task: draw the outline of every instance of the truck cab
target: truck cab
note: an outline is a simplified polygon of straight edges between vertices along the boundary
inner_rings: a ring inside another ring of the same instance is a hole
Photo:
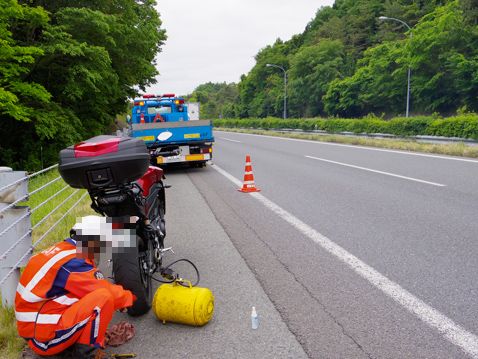
[[[189,121],[188,108],[183,98],[179,98],[172,94],[166,94],[156,98],[154,95],[143,95],[143,98],[135,99],[132,114],[132,122],[137,124],[142,123],[172,122],[185,121]]]

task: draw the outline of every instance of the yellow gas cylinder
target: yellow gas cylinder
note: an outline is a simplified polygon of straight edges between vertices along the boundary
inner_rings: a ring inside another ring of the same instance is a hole
[[[196,326],[201,326],[207,324],[212,318],[214,310],[214,297],[212,293],[208,288],[194,287],[191,286],[187,287],[180,285],[176,282],[169,284],[162,284],[157,290],[153,299],[152,308],[157,318],[165,323],[170,322],[178,323]]]

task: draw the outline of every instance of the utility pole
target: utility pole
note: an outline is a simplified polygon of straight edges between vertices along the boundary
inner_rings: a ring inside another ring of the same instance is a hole
[[[408,119],[409,115],[410,106],[411,88],[411,68],[409,64],[408,70],[408,74],[407,93],[406,112],[406,116]],[[380,19],[378,20],[385,21],[395,21],[400,23],[406,27],[409,31],[410,37],[410,41],[413,37],[412,28],[405,22],[399,19],[383,16],[382,16],[378,18]]]

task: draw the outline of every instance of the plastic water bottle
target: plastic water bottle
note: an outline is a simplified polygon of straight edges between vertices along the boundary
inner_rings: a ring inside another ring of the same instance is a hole
[[[259,319],[258,315],[254,306],[252,308],[251,319],[252,329],[257,329],[259,325]]]

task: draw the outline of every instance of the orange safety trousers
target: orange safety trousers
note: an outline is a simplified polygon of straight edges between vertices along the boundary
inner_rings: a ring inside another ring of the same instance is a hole
[[[59,353],[76,343],[84,344],[97,347],[103,347],[107,328],[113,316],[114,310],[114,298],[109,290],[105,288],[100,288],[91,292],[69,307],[62,313],[56,330],[52,339],[46,342],[39,342],[33,338],[28,341],[28,344],[35,353],[44,356],[54,355]]]

